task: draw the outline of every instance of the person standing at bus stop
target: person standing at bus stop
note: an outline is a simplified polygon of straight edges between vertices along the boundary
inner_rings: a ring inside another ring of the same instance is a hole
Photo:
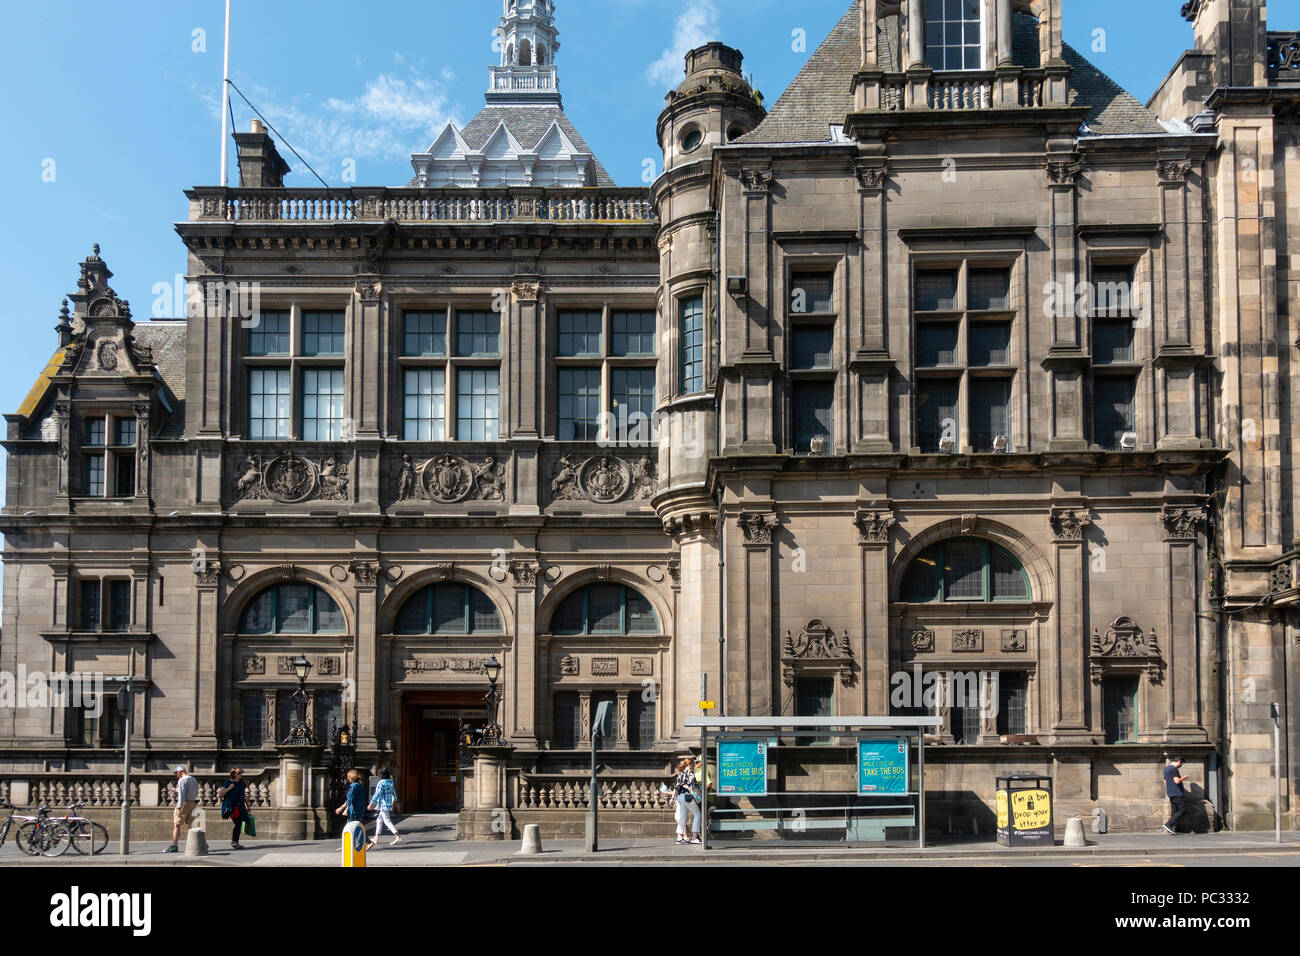
[[[693,758],[687,756],[678,764],[676,781],[672,792],[675,805],[677,844],[700,843],[701,815]],[[693,815],[693,839],[687,839],[689,815]]]
[[[1171,815],[1169,820],[1163,824],[1163,829],[1170,834],[1175,834],[1177,825],[1179,821],[1187,811],[1186,803],[1187,799],[1184,782],[1191,778],[1179,774],[1184,762],[1183,758],[1179,756],[1174,758],[1164,771],[1166,794],[1171,804]]]

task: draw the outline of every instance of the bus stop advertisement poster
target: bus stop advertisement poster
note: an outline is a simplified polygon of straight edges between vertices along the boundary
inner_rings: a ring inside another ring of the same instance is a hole
[[[766,740],[720,739],[718,743],[718,792],[722,794],[760,796],[767,795],[767,754],[768,744]]]
[[[883,739],[859,739],[858,744],[858,793],[863,794],[908,794],[908,741],[904,738],[887,738]]]

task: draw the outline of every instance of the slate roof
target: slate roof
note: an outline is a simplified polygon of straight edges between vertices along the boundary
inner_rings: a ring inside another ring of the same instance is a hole
[[[177,438],[183,434],[185,417],[186,381],[186,356],[187,324],[183,320],[141,322],[136,325],[132,334],[137,345],[151,347],[153,360],[167,390],[169,403],[172,407],[172,412],[162,424],[157,438]]]
[[[509,132],[524,149],[531,150],[538,145],[553,123],[558,123],[560,128],[579,150],[593,154],[593,160],[596,170],[596,181],[590,185],[611,187],[617,185],[561,108],[552,106],[486,106],[460,132],[467,145],[476,150],[481,149],[503,121]]]
[[[856,1],[810,58],[761,124],[737,142],[752,144],[808,143],[830,141],[830,125],[840,125],[853,108],[852,79],[860,64],[860,0]],[[1070,79],[1069,104],[1091,106],[1086,122],[1094,135],[1154,133],[1167,132],[1152,113],[1066,43],[1062,57],[1073,69]],[[1036,69],[1039,62],[1037,20],[1019,12],[1014,23],[1013,58],[1018,65]],[[879,36],[879,59],[887,70],[899,71],[897,16],[883,20]]]

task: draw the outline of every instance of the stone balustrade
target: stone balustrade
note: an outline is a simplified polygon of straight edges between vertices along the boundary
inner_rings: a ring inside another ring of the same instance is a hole
[[[584,778],[538,775],[520,775],[515,782],[515,808],[526,810],[585,810],[589,805],[590,781]],[[661,793],[661,785],[671,785],[674,778],[670,773],[661,778],[645,777],[602,777],[598,779],[598,805],[601,810],[646,811],[662,812],[672,808],[673,801],[670,793]]]
[[[559,222],[649,225],[656,221],[656,213],[647,190],[641,188],[521,189],[335,189],[313,188],[271,189],[228,189],[209,187],[186,192],[190,202],[190,222],[379,222],[428,223]]]
[[[887,112],[926,110],[943,112],[1025,108],[1029,109],[1065,105],[1065,74],[1058,70],[1051,77],[1048,70],[1035,70],[1012,67],[988,71],[935,71],[924,69],[900,73],[862,71],[855,79],[855,109],[860,112]]]
[[[46,805],[56,811],[77,803],[89,808],[116,808],[122,804],[122,779],[120,775],[88,774],[71,771],[54,773],[11,773],[8,778],[0,780],[0,802],[6,803],[14,801],[27,809]],[[173,774],[133,774],[130,786],[130,803],[134,806],[175,806],[176,782]],[[245,776],[249,808],[270,808],[274,806],[275,771],[265,771],[256,777]],[[224,776],[196,776],[199,782],[199,806],[216,807],[221,804],[216,792],[229,780]]]

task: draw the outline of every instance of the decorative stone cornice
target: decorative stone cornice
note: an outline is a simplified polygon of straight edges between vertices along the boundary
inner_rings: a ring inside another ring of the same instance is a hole
[[[877,192],[883,189],[889,174],[889,166],[882,164],[874,164],[860,163],[855,166],[855,172],[861,192]]]
[[[1083,541],[1087,527],[1092,523],[1088,511],[1054,507],[1050,513],[1049,520],[1054,539],[1058,541]]]
[[[515,282],[512,286],[512,295],[517,301],[534,303],[538,301],[540,294],[540,283],[534,282]]]
[[[219,585],[222,573],[222,567],[219,561],[207,560],[202,560],[195,563],[194,570],[197,588],[204,589],[214,588]]]
[[[1165,531],[1165,540],[1195,540],[1197,533],[1197,528],[1205,519],[1204,511],[1199,508],[1192,508],[1165,506],[1161,513],[1161,521]]]
[[[522,560],[514,560],[509,563],[508,569],[513,578],[517,587],[535,587],[538,570],[538,564]]]
[[[358,587],[371,588],[377,585],[379,573],[379,567],[377,563],[363,560],[354,560],[348,566],[348,570],[352,575]]]
[[[1186,160],[1162,160],[1157,163],[1157,168],[1161,184],[1167,186],[1182,186],[1186,181],[1193,167],[1192,161]]]
[[[363,304],[377,304],[381,299],[383,292],[382,284],[377,279],[369,278],[359,278],[355,284],[355,291]]]
[[[862,544],[870,544],[883,545],[888,543],[891,528],[896,524],[896,517],[886,512],[878,511],[858,510],[855,515],[854,522],[860,532]]]
[[[770,193],[773,175],[770,169],[745,169],[741,171],[740,178],[746,193],[757,195],[765,195]]]
[[[672,514],[662,519],[664,533],[674,538],[682,535],[706,533],[712,532],[716,528],[717,514],[715,510],[699,510]]]
[[[746,544],[771,544],[773,531],[779,526],[780,522],[775,513],[744,512],[738,516],[738,523],[743,535]]]
[[[1054,188],[1074,188],[1083,168],[1082,162],[1077,158],[1069,159],[1052,159],[1047,161],[1047,173],[1050,186]]]
[[[1144,632],[1130,617],[1122,616],[1113,621],[1104,636],[1094,627],[1090,651],[1091,678],[1094,684],[1100,684],[1107,674],[1119,673],[1138,674],[1145,673],[1153,684],[1160,684],[1162,679],[1163,657],[1154,629]]]

